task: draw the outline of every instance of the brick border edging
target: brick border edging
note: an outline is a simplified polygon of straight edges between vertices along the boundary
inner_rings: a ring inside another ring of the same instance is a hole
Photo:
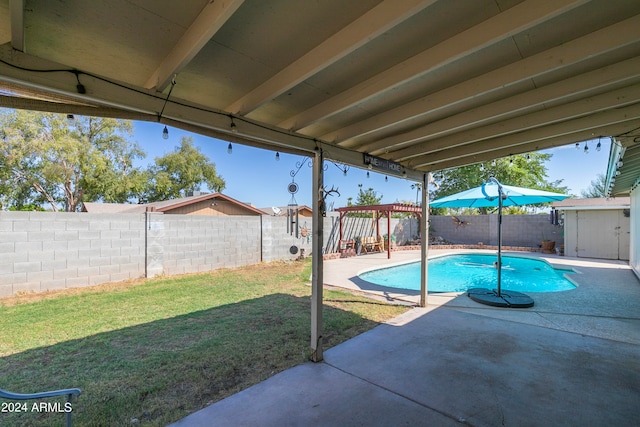
[[[436,249],[475,249],[498,250],[498,246],[486,245],[466,245],[460,244],[458,245],[430,245],[429,248]],[[502,246],[503,250],[511,251],[532,252],[542,252],[541,248],[528,247],[522,246]],[[344,258],[356,256],[355,252],[351,253],[332,253],[323,255],[323,260],[327,260]],[[392,247],[392,252],[398,251],[415,250],[420,250],[422,246],[416,245],[408,245],[402,246]]]

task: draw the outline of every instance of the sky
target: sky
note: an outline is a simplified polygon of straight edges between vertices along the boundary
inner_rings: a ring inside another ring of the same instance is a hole
[[[180,143],[183,136],[191,136],[195,146],[215,164],[217,172],[226,181],[226,187],[221,193],[259,208],[275,206],[284,206],[294,201],[299,205],[311,205],[311,170],[309,159],[280,152],[280,159],[276,161],[275,152],[246,146],[234,143],[231,155],[227,152],[228,142],[169,127],[169,137],[166,141],[162,137],[163,124],[134,121],[134,139],[148,155],[139,165],[146,166],[156,158],[173,151]],[[547,164],[548,181],[562,180],[562,185],[569,187],[571,194],[580,196],[581,191],[586,190],[598,174],[606,172],[610,143],[608,138],[602,138],[602,150],[596,151],[597,140],[588,142],[590,153],[584,154],[584,143],[577,149],[572,145],[541,151],[553,155]],[[418,195],[412,186],[414,182],[391,176],[385,181],[385,175],[371,171],[370,178],[366,176],[366,170],[352,167],[348,170],[346,178],[342,171],[331,162],[326,161],[325,188],[338,188],[340,196],[332,195],[327,198],[328,208],[346,206],[349,197],[356,199],[360,183],[364,189],[373,188],[382,199],[382,204],[404,201],[415,201]],[[293,180],[299,185],[299,191],[292,196],[288,191],[288,186]]]

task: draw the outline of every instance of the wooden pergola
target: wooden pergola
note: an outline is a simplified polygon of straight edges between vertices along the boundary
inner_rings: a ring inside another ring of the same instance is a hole
[[[367,205],[342,207],[335,210],[339,213],[339,240],[343,241],[343,218],[349,213],[371,213],[375,215],[376,221],[376,235],[380,235],[380,225],[379,221],[381,217],[387,217],[387,239],[385,243],[388,259],[391,259],[391,217],[393,213],[410,213],[415,215],[418,219],[419,223],[422,216],[422,207],[410,204],[393,203],[391,204]]]

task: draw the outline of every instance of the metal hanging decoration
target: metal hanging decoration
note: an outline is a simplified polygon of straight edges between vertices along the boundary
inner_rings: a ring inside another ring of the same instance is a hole
[[[295,181],[296,176],[304,164],[309,160],[309,166],[311,166],[310,158],[306,157],[296,163],[296,169],[290,170],[290,175],[293,179],[287,188],[288,192],[291,194],[291,198],[287,207],[287,234],[294,235],[297,239],[299,236],[299,211],[297,202],[295,196],[299,189],[298,185]],[[296,251],[297,253],[297,246]]]
[[[299,236],[298,226],[299,216],[299,211],[297,203],[295,199],[295,195],[299,188],[297,184],[293,180],[288,186],[288,190],[291,195],[290,201],[287,207],[287,233],[293,235],[295,232],[295,237],[298,238]]]
[[[298,185],[295,181],[295,178],[303,166],[308,160],[308,166],[312,168],[312,163],[310,157],[306,157],[296,163],[296,168],[291,170],[290,173],[292,180],[287,189],[291,196],[287,209],[287,233],[296,237],[308,238],[308,229],[299,227],[299,208],[295,196],[299,189]],[[340,196],[338,189],[332,186],[330,190],[326,190],[326,188],[322,188],[319,195],[320,201],[320,210],[323,217],[326,215],[326,205],[325,201],[327,196],[335,193]],[[349,166],[345,165],[341,167],[334,163],[346,176]],[[329,166],[325,164],[322,168],[326,171]]]

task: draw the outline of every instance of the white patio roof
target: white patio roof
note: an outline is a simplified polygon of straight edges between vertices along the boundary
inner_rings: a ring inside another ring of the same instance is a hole
[[[156,121],[211,136],[282,151],[305,154],[322,147],[326,158],[364,167],[364,152],[401,164],[396,172],[418,180],[422,173],[604,136],[620,136],[640,126],[640,3],[636,0],[401,0],[248,1],[98,0],[87,2],[36,0],[0,0],[0,106],[98,115]]]

